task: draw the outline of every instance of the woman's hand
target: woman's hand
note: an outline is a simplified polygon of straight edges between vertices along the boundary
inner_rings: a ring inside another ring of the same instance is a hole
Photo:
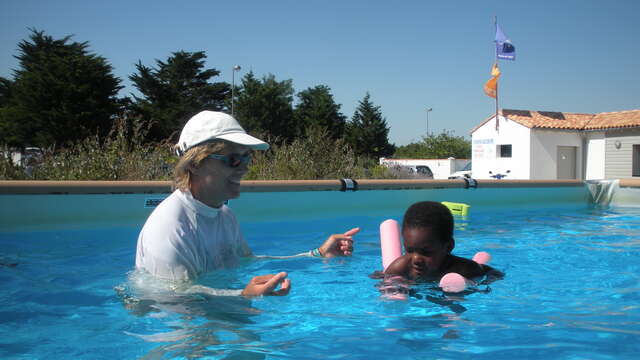
[[[277,274],[270,274],[253,277],[249,283],[242,292],[241,295],[246,296],[259,296],[266,295],[283,296],[289,293],[291,284],[290,280],[285,278],[289,275],[285,272],[281,272]],[[275,290],[278,286],[280,284],[280,290]]]
[[[319,249],[320,253],[323,257],[328,258],[340,256],[351,256],[353,251],[353,241],[352,236],[356,234],[360,231],[360,228],[354,228],[342,234],[333,234],[321,245]]]

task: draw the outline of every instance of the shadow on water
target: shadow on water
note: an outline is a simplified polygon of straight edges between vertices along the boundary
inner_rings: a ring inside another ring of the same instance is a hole
[[[430,347],[443,347],[446,342],[464,337],[461,329],[467,321],[462,315],[469,310],[462,304],[475,294],[488,294],[492,289],[484,282],[479,282],[477,286],[470,287],[459,293],[451,293],[445,292],[434,282],[415,282],[396,276],[381,275],[378,271],[370,276],[381,280],[375,285],[380,293],[383,300],[404,303],[408,305],[396,323],[399,327],[391,330],[399,332],[395,343],[412,352],[421,352]]]
[[[143,288],[139,285],[145,282],[138,279],[132,280],[133,274],[126,283],[114,288],[124,308],[132,315],[146,320],[143,329],[134,332],[124,331],[128,335],[138,338],[148,343],[157,343],[158,345],[147,352],[141,359],[189,358],[213,357],[223,359],[264,359],[266,353],[272,353],[265,346],[256,332],[248,329],[254,322],[251,318],[261,313],[259,309],[252,307],[251,300],[240,296],[215,296],[204,294],[182,294],[167,287],[160,286],[159,281],[147,278],[147,283]]]
[[[485,278],[479,281],[477,286],[467,288],[463,291],[456,293],[451,293],[445,292],[434,282],[417,282],[393,275],[394,276],[384,275],[381,271],[376,271],[368,277],[381,280],[375,286],[380,292],[382,297],[389,300],[407,300],[410,298],[427,301],[447,308],[456,314],[460,314],[468,310],[458,303],[465,300],[464,296],[476,293],[487,293],[491,291],[490,286],[485,286],[499,278]]]

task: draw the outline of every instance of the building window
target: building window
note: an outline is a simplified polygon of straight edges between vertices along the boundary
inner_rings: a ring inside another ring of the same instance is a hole
[[[512,145],[510,144],[506,144],[508,145],[498,145],[498,152],[497,150],[498,157],[505,158],[511,158],[512,156]]]
[[[632,147],[632,176],[635,177],[640,177],[640,145],[635,143]]]

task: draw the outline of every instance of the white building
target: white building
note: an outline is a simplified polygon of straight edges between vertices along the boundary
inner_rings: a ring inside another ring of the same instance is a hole
[[[504,109],[500,112],[498,125],[494,114],[472,130],[472,151],[473,177],[477,179],[505,178],[512,179],[616,179],[640,177],[640,110],[636,110],[594,114],[585,114]]]

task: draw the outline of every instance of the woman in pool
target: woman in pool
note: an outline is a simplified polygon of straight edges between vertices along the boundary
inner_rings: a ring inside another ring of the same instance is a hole
[[[136,256],[136,268],[145,270],[156,277],[171,280],[193,280],[205,272],[236,265],[241,257],[253,256],[241,232],[234,213],[224,204],[227,200],[240,197],[240,181],[247,172],[252,150],[267,150],[268,144],[247,134],[234,118],[224,112],[202,111],[190,119],[185,125],[176,146],[180,159],[174,170],[174,186],[176,190],[155,209],[149,217],[139,235]],[[253,277],[244,290],[207,291],[214,294],[255,296],[264,295],[287,295],[291,285],[286,272]],[[289,257],[311,256],[322,257],[349,256],[353,250],[353,237],[360,229],[354,228],[343,234],[332,234],[319,248]],[[205,290],[201,285],[193,288]]]
[[[454,221],[450,211],[447,207],[438,202],[424,201],[411,205],[405,213],[402,226],[402,236],[404,240],[405,255],[401,256],[392,262],[385,270],[384,274],[399,275],[411,280],[438,281],[447,273],[457,273],[468,279],[471,279],[486,275],[501,277],[502,273],[487,265],[479,264],[472,260],[456,256],[451,253],[455,246],[455,241],[453,237],[454,227]]]

